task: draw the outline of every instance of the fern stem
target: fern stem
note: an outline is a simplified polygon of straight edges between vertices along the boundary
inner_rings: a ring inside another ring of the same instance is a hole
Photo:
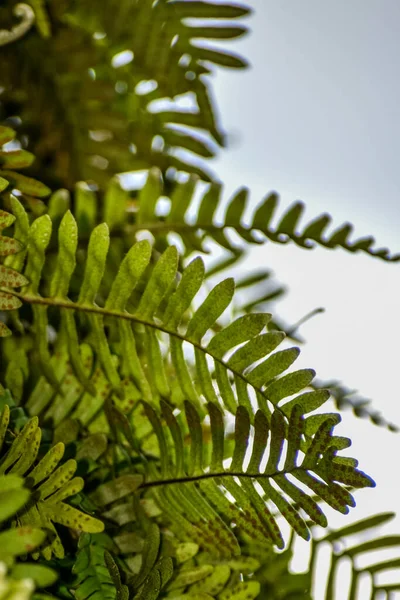
[[[297,471],[308,471],[309,469],[305,469],[299,466],[283,471],[275,471],[271,473],[264,473],[256,472],[258,473],[240,472],[228,471],[204,473],[192,476],[163,479],[143,483],[137,488],[140,489],[163,486],[164,485],[180,484],[183,483],[196,482],[209,479],[229,477],[233,477],[253,479],[272,479],[277,476],[284,474],[284,475],[291,474]]]
[[[245,375],[231,367],[230,365],[197,342],[188,339],[183,335],[176,331],[171,330],[161,324],[131,314],[131,313],[112,310],[93,305],[85,304],[79,304],[60,298],[48,298],[37,295],[33,296],[24,294],[7,288],[0,287],[0,291],[4,291],[13,295],[28,304],[57,307],[85,313],[92,313],[106,317],[114,317],[141,324],[145,326],[165,333],[182,341],[190,344],[205,354],[211,357],[234,375],[244,381],[245,385],[249,385],[267,401],[269,401],[267,397],[260,387],[248,381]],[[286,417],[281,408],[274,404],[274,409],[280,412],[285,419]]]

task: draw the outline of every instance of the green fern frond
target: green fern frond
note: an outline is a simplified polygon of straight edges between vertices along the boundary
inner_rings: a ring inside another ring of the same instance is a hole
[[[126,600],[128,595],[136,600],[147,600],[151,598],[167,598],[174,600],[181,598],[227,598],[240,599],[244,597],[249,600],[258,597],[260,587],[257,581],[251,581],[251,570],[260,566],[257,561],[248,557],[216,563],[207,554],[200,552],[198,545],[191,543],[181,543],[171,542],[170,536],[165,536],[155,523],[149,524],[145,533],[137,531],[125,534],[124,551],[129,549],[132,554],[117,564],[110,552],[105,550],[103,559],[99,550],[97,564],[103,575],[105,564],[115,587],[115,596],[120,600]],[[98,584],[106,580],[100,574],[91,585],[85,585],[85,593],[91,593],[100,598],[105,596],[97,593]],[[83,567],[81,580],[85,574],[93,573],[92,561],[78,560]],[[97,536],[92,536],[92,540],[96,543]],[[86,545],[87,552],[93,548]],[[107,587],[111,581],[107,577]],[[121,582],[126,579],[127,585]],[[98,550],[94,547],[93,554]]]
[[[311,547],[309,574],[314,579],[319,567],[319,562],[317,554],[321,544],[329,545],[331,549],[331,557],[329,573],[324,599],[333,600],[339,581],[342,588],[342,579],[339,575],[339,567],[344,561],[351,566],[347,597],[351,600],[356,600],[360,597],[359,592],[360,581],[362,577],[369,576],[370,586],[369,599],[373,600],[383,594],[389,596],[391,592],[399,589],[400,583],[383,583],[382,575],[388,574],[395,575],[399,578],[400,574],[400,559],[397,558],[400,546],[400,535],[392,534],[381,536],[371,536],[371,530],[387,523],[394,517],[394,513],[382,513],[361,520],[339,529],[331,531],[323,537],[315,539]],[[396,557],[384,559],[383,555],[377,556],[374,552],[381,550],[388,550],[396,547]],[[359,542],[353,540],[358,534],[361,538]]]
[[[349,388],[337,381],[323,381],[317,380],[312,383],[313,389],[328,389],[335,404],[339,411],[350,409],[356,417],[365,418],[369,419],[374,425],[385,427],[393,432],[398,432],[400,427],[388,421],[375,409],[371,405],[371,400],[358,395],[357,391]]]
[[[334,426],[340,421],[339,415],[319,415],[324,418],[310,440],[307,420],[302,417],[303,408],[298,404],[293,405],[287,425],[279,410],[275,410],[270,420],[261,409],[255,414],[253,431],[248,410],[242,406],[237,409],[235,423],[235,444],[230,468],[226,468],[223,464],[225,431],[222,411],[214,404],[208,404],[211,427],[212,442],[211,457],[205,463],[203,453],[206,442],[203,438],[200,416],[192,404],[185,401],[185,411],[187,426],[191,440],[190,452],[186,451],[183,441],[185,431],[169,406],[162,401],[162,422],[151,405],[145,405],[146,414],[153,427],[159,444],[160,472],[143,483],[140,488],[152,488],[159,506],[182,535],[187,535],[213,553],[238,554],[239,548],[234,533],[226,524],[226,519],[232,521],[250,537],[264,543],[270,542],[281,548],[284,544],[278,525],[268,505],[272,502],[294,530],[307,541],[311,534],[299,511],[304,511],[313,522],[323,527],[327,526],[327,520],[319,506],[303,488],[307,487],[334,509],[345,514],[356,503],[346,487],[370,487],[376,485],[367,475],[356,469],[357,462],[338,456],[337,437],[333,435]],[[252,430],[252,446],[247,469],[244,464]],[[172,438],[166,437],[164,421]],[[261,486],[262,494],[254,484]],[[226,494],[234,498],[231,502]]]
[[[78,546],[78,550],[73,568],[73,573],[77,576],[73,586],[77,600],[86,600],[90,597],[94,600],[115,600],[117,596],[113,580],[105,563],[104,553],[107,548],[113,548],[113,544],[111,539],[104,535],[91,535],[86,533],[80,535]]]
[[[169,210],[163,218],[158,217],[158,201],[164,194],[159,173],[155,169],[149,172],[147,181],[139,196],[139,205],[136,222],[126,228],[132,235],[143,229],[151,232],[157,240],[171,232],[179,234],[188,252],[195,250],[206,251],[205,240],[209,239],[226,249],[236,253],[238,249],[237,245],[230,240],[228,233],[230,228],[246,242],[252,244],[261,243],[265,238],[275,243],[285,244],[291,241],[302,248],[309,249],[319,245],[329,249],[340,247],[350,252],[362,251],[386,261],[395,262],[400,261],[400,254],[391,255],[388,249],[374,249],[374,237],[369,236],[353,242],[350,238],[354,228],[348,223],[339,227],[331,234],[324,233],[332,222],[331,217],[325,213],[305,225],[298,226],[306,206],[301,202],[296,202],[280,217],[276,226],[271,223],[275,221],[279,200],[278,195],[273,193],[266,197],[256,208],[251,217],[245,217],[249,192],[244,188],[235,193],[226,208],[222,222],[216,222],[215,214],[222,204],[222,185],[215,183],[202,193],[200,205],[197,211],[196,220],[192,219],[192,205],[197,198],[193,195],[196,189],[194,177],[190,178],[184,183],[176,183],[174,192],[170,199]]]
[[[14,116],[16,103],[18,116],[22,118],[19,128],[38,160],[31,169],[33,176],[39,172],[50,182],[70,188],[79,180],[94,180],[103,185],[116,173],[150,168],[155,165],[173,177],[177,171],[191,171],[207,181],[214,178],[204,159],[213,157],[224,140],[217,118],[207,76],[216,65],[235,69],[245,67],[246,63],[239,55],[221,48],[221,42],[235,39],[246,33],[247,28],[234,22],[250,13],[249,8],[239,5],[202,2],[154,2],[147,0],[140,2],[106,2],[94,13],[86,3],[59,3],[51,6],[51,38],[49,20],[42,2],[31,0],[34,11],[28,6],[36,22],[40,35],[25,36],[18,44],[5,46],[0,61],[4,89],[1,105],[3,118]],[[74,111],[62,99],[74,97]],[[179,101],[183,98],[190,104],[183,108]],[[46,121],[36,118],[41,114],[47,114]]]
[[[64,556],[63,544],[54,526],[54,522],[81,531],[96,532],[103,530],[103,524],[98,520],[65,503],[66,499],[78,493],[83,487],[84,481],[79,477],[73,477],[77,467],[76,461],[72,459],[60,464],[64,454],[64,443],[59,443],[54,446],[37,462],[37,457],[40,449],[41,433],[37,417],[30,420],[13,440],[11,444],[7,443],[6,435],[9,421],[10,410],[6,405],[1,414],[1,448],[0,475],[11,475],[25,478],[29,483],[30,489],[34,491],[31,501],[19,508],[15,520],[16,524],[23,527],[26,531],[39,532],[40,539],[34,546],[41,544],[40,551],[46,559],[50,559],[53,554],[59,558]],[[49,539],[43,542],[45,535],[42,531],[50,531]],[[7,548],[6,544],[1,548]]]
[[[15,270],[3,265],[0,265],[0,287],[14,288],[26,285],[27,279],[21,274]],[[9,256],[19,253],[24,248],[17,239],[0,235],[0,256]],[[0,292],[0,310],[15,310],[21,306],[21,302],[14,296],[6,292]],[[0,233],[11,225],[15,220],[15,216],[1,210],[0,213]],[[11,335],[9,328],[2,322],[0,322],[0,337]]]
[[[85,267],[79,286],[79,295],[73,302],[67,296],[76,261],[78,235],[76,222],[69,211],[62,218],[59,230],[59,253],[48,284],[49,295],[41,296],[39,288],[46,257],[46,249],[51,237],[51,220],[47,214],[32,222],[28,238],[27,262],[24,274],[30,283],[22,293],[9,292],[33,308],[36,352],[45,378],[55,390],[61,385],[69,362],[78,383],[90,394],[97,388],[97,402],[86,397],[80,403],[94,415],[101,407],[111,390],[123,395],[122,378],[129,377],[144,399],[155,402],[173,393],[174,401],[179,404],[185,396],[199,406],[202,400],[221,401],[230,412],[235,413],[238,405],[251,407],[250,390],[255,394],[260,407],[270,413],[269,403],[280,406],[283,400],[307,387],[314,377],[314,372],[306,369],[287,374],[277,379],[297,358],[299,352],[296,347],[271,354],[283,340],[284,334],[278,331],[262,333],[270,315],[250,314],[237,318],[228,328],[223,328],[204,345],[203,339],[230,304],[234,293],[234,280],[228,279],[219,283],[182,327],[182,321],[204,281],[204,266],[200,258],[195,259],[184,272],[180,282],[176,284],[178,255],[174,247],[169,247],[156,263],[136,304],[132,304],[132,294],[148,267],[151,257],[151,247],[145,240],[135,244],[124,258],[101,307],[96,302],[108,255],[109,233],[106,225],[100,225],[94,229],[89,242]],[[48,320],[47,310],[51,307],[60,309],[61,327],[57,358],[51,357],[46,334]],[[82,353],[74,312],[86,317],[87,339],[96,356],[97,366],[90,383],[91,357]],[[301,400],[305,413],[316,409],[328,396],[323,392],[310,393]],[[184,356],[185,346],[194,348],[195,380]],[[51,399],[50,388],[44,395],[42,382],[40,390],[33,391],[43,409]],[[169,335],[169,359],[167,363],[162,340],[157,333]],[[64,407],[74,408],[81,393],[79,386]],[[176,383],[172,391],[167,382],[167,371],[174,370]],[[106,322],[113,329],[113,353],[105,331]],[[215,372],[211,377],[209,359],[213,364]],[[32,398],[27,405],[32,409],[35,402]],[[80,420],[85,411],[78,410]]]
[[[17,170],[30,167],[34,160],[34,154],[23,149],[8,149],[4,146],[10,142],[14,142],[17,133],[9,127],[4,126],[0,126],[0,193],[5,193],[12,189],[16,189],[21,193],[38,198],[45,197],[50,194],[50,189],[41,182],[21,174]]]

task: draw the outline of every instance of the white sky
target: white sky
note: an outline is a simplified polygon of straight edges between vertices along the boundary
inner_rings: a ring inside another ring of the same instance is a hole
[[[400,137],[400,87],[398,81],[400,42],[400,2],[396,0],[337,0],[329,2],[314,0],[253,0],[255,14],[250,21],[252,33],[242,41],[232,44],[232,49],[249,58],[253,68],[243,73],[220,71],[213,82],[225,129],[232,138],[231,146],[213,164],[229,192],[244,184],[251,189],[254,206],[270,189],[280,192],[282,209],[299,198],[307,203],[307,221],[326,211],[330,212],[336,226],[348,220],[355,225],[357,238],[372,233],[380,246],[387,246],[395,253],[400,252],[398,194],[400,187],[399,149]],[[351,255],[340,250],[303,251],[293,245],[279,246],[270,243],[252,251],[249,267],[261,266],[273,269],[281,282],[289,284],[289,295],[278,304],[278,314],[292,323],[314,308],[323,306],[327,311],[304,325],[300,331],[308,341],[297,364],[315,368],[319,377],[340,379],[373,400],[374,406],[395,424],[400,424],[399,356],[400,322],[399,314],[400,264],[389,264],[362,254]],[[400,437],[346,414],[342,431],[353,439],[353,448],[346,452],[360,459],[360,466],[376,479],[377,488],[356,493],[357,507],[347,518],[332,516],[332,524],[341,525],[376,512],[399,509],[400,493],[396,465],[399,455]],[[400,533],[400,522],[398,518],[381,533]]]

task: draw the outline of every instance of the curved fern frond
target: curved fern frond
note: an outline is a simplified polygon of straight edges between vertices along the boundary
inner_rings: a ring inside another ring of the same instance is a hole
[[[202,429],[199,413],[191,403],[185,401],[186,430],[180,424],[180,420],[165,401],[161,403],[162,421],[154,408],[147,404],[144,409],[159,442],[160,472],[146,480],[139,488],[151,488],[160,507],[170,518],[172,526],[179,529],[178,535],[185,535],[204,546],[208,551],[225,555],[238,554],[239,547],[234,533],[227,523],[232,521],[250,537],[264,543],[272,543],[282,548],[284,544],[280,529],[269,507],[272,502],[294,530],[306,540],[310,539],[310,532],[299,511],[304,511],[313,522],[323,527],[327,525],[326,517],[319,506],[304,489],[304,485],[336,510],[345,514],[356,503],[346,487],[362,488],[375,486],[372,479],[356,468],[358,462],[338,455],[338,448],[345,447],[332,432],[340,419],[339,415],[321,415],[320,423],[309,440],[306,435],[310,424],[302,415],[302,407],[298,404],[293,405],[287,425],[279,409],[275,410],[270,420],[262,410],[257,411],[252,429],[248,410],[242,406],[238,407],[235,420],[235,443],[230,468],[224,466],[224,443],[226,436],[222,411],[214,404],[208,404],[211,429],[211,455],[204,461],[204,453],[207,445]],[[190,451],[186,451],[183,440],[187,430],[191,440]],[[164,422],[170,435],[166,435]],[[244,465],[247,456],[248,466]]]
[[[34,6],[40,35],[25,36],[17,45],[4,46],[0,61],[4,90],[0,107],[4,118],[20,115],[19,130],[38,160],[31,170],[33,176],[39,172],[48,182],[70,188],[79,180],[94,180],[103,186],[114,173],[149,169],[153,164],[172,177],[177,170],[194,172],[207,181],[215,178],[204,160],[213,156],[224,141],[207,78],[215,66],[242,68],[247,64],[239,55],[222,49],[221,42],[235,39],[246,33],[246,27],[236,22],[251,11],[243,5],[202,2],[168,1],[117,2],[109,0],[96,13],[85,3],[60,3],[50,8],[50,23],[39,1]],[[70,110],[65,98],[74,97],[74,111]],[[46,122],[37,116],[41,114],[47,114]],[[209,46],[215,41],[218,47]]]
[[[64,443],[59,443],[54,446],[37,462],[37,457],[40,449],[41,433],[37,417],[30,419],[9,445],[6,436],[10,412],[9,408],[6,404],[1,414],[0,476],[6,474],[16,476],[25,478],[33,492],[31,500],[19,507],[14,521],[26,531],[38,532],[40,540],[32,546],[40,545],[40,551],[46,559],[50,559],[53,554],[61,559],[64,555],[64,547],[53,523],[58,523],[76,530],[92,532],[102,531],[103,526],[102,522],[64,502],[68,498],[79,492],[83,487],[84,483],[81,477],[73,477],[77,467],[76,460],[70,459],[61,464],[64,453]],[[50,532],[49,538],[43,543],[45,535],[43,531]],[[4,543],[3,547],[5,552],[8,544]]]
[[[365,418],[369,419],[374,425],[385,427],[393,432],[399,432],[399,426],[386,420],[383,415],[371,406],[371,400],[360,396],[357,391],[349,388],[338,381],[329,381],[313,380],[312,387],[317,390],[328,389],[335,404],[338,410],[351,410],[356,417]]]
[[[103,560],[99,553],[98,564],[102,569],[105,564],[114,583],[118,600],[127,600],[128,594],[136,600],[147,600],[151,597],[155,600],[160,597],[178,600],[182,598],[199,598],[204,599],[219,598],[229,598],[239,600],[244,597],[249,600],[257,597],[260,589],[259,582],[251,580],[251,572],[260,564],[249,556],[217,562],[205,553],[199,551],[199,546],[194,543],[178,543],[169,535],[163,534],[155,523],[147,523],[145,531],[135,530],[118,536],[120,547],[124,553],[129,550],[132,554],[121,561],[122,569],[117,565],[110,552],[105,550]],[[87,573],[90,567],[86,559],[82,563]],[[86,586],[86,591],[94,590],[94,586]],[[127,586],[122,583],[123,578],[127,581]]]
[[[315,579],[320,564],[318,553],[321,545],[329,545],[331,549],[331,559],[324,599],[329,600],[335,599],[340,584],[340,594],[344,595],[343,581],[339,573],[340,564],[345,563],[350,564],[350,577],[346,596],[351,600],[360,599],[359,590],[361,579],[368,575],[369,581],[369,592],[367,597],[365,587],[363,598],[374,600],[384,594],[388,598],[391,592],[400,589],[400,581],[393,584],[393,574],[400,578],[400,559],[398,558],[400,545],[400,535],[392,534],[381,536],[371,536],[371,530],[387,523],[394,517],[394,513],[381,513],[356,522],[337,530],[332,531],[323,537],[314,540],[311,547],[309,570],[309,576]],[[374,552],[381,550],[390,550],[396,547],[396,558],[386,558],[382,555],[378,557]],[[392,581],[385,583],[384,580],[389,573]],[[358,542],[353,540],[356,535],[362,536]]]
[[[303,202],[296,202],[289,207],[276,224],[272,225],[272,221],[277,221],[277,211],[280,197],[274,193],[268,195],[256,208],[250,218],[246,215],[249,196],[248,188],[242,188],[235,193],[227,205],[222,220],[218,222],[214,216],[222,205],[222,184],[215,183],[202,193],[199,208],[195,211],[191,206],[198,202],[194,177],[190,178],[184,183],[176,183],[174,192],[171,196],[168,210],[161,219],[158,215],[159,201],[164,194],[160,185],[160,176],[157,170],[151,170],[148,176],[147,182],[139,195],[139,204],[136,222],[127,228],[131,235],[142,229],[152,232],[157,240],[171,232],[179,234],[188,252],[195,250],[207,251],[203,241],[208,239],[233,252],[238,250],[237,244],[232,241],[227,234],[231,229],[246,242],[251,244],[264,242],[265,238],[275,243],[285,244],[291,241],[302,248],[311,249],[318,245],[331,249],[338,247],[353,253],[361,251],[386,261],[395,262],[400,261],[400,254],[392,255],[388,249],[374,249],[374,237],[369,236],[353,242],[350,238],[354,227],[348,223],[336,228],[332,234],[326,233],[333,220],[326,212],[305,225],[298,226],[306,207]]]
[[[10,30],[0,29],[0,46],[4,46],[13,42],[19,39],[25,35],[33,25],[35,18],[35,14],[30,5],[25,3],[19,3],[14,7],[13,14],[22,21],[16,25],[14,25]]]
[[[121,379],[128,377],[140,392],[142,398],[157,403],[160,397],[172,396],[179,405],[185,396],[199,406],[202,400],[219,401],[234,414],[238,405],[251,406],[250,392],[256,395],[258,403],[263,409],[270,412],[269,403],[275,405],[308,386],[314,376],[314,371],[305,369],[277,378],[288,369],[297,358],[299,351],[296,347],[271,354],[285,338],[284,333],[277,331],[262,333],[271,315],[249,314],[239,318],[204,343],[203,339],[230,304],[234,293],[234,283],[231,278],[220,282],[197,309],[187,318],[187,313],[204,280],[204,265],[200,258],[195,259],[184,272],[181,280],[177,283],[178,252],[170,246],[155,264],[141,293],[136,297],[133,293],[150,264],[152,246],[146,241],[139,242],[132,247],[121,263],[117,274],[100,307],[96,302],[108,254],[109,234],[107,226],[103,224],[94,229],[89,242],[85,268],[79,284],[79,296],[71,301],[67,295],[75,265],[78,234],[75,219],[67,211],[59,227],[59,252],[48,286],[48,295],[41,296],[39,288],[46,257],[46,250],[51,234],[51,221],[48,214],[36,219],[30,227],[25,275],[30,282],[21,293],[14,293],[20,300],[32,305],[35,336],[35,350],[45,378],[57,391],[62,382],[56,371],[61,374],[69,361],[78,382],[91,394],[95,380],[99,403],[95,403],[97,412],[111,390],[123,394]],[[48,320],[47,310],[51,307],[60,309],[61,325],[58,356],[51,357],[46,332]],[[91,359],[81,354],[79,347],[86,340],[95,354],[97,365],[90,386]],[[306,412],[312,411],[327,399],[324,392],[318,392],[302,403]],[[85,318],[87,339],[80,339],[74,314]],[[194,354],[195,381],[185,356],[186,348],[192,347]],[[175,373],[175,384],[172,389],[168,383],[167,371]],[[105,327],[111,328],[114,341],[111,348]],[[215,369],[215,386],[210,373],[210,363]],[[44,407],[45,395],[40,393],[40,403]],[[164,342],[168,342],[168,356],[165,351]],[[78,411],[81,419],[84,411]],[[100,385],[99,376],[105,383]]]

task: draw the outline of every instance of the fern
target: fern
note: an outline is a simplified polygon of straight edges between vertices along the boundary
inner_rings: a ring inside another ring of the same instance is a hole
[[[376,537],[371,537],[371,530],[387,523],[394,517],[394,513],[382,513],[361,520],[329,533],[322,537],[316,539],[311,546],[309,570],[314,578],[319,565],[318,554],[321,544],[329,544],[331,548],[331,557],[329,573],[325,593],[325,600],[330,600],[335,597],[335,590],[338,586],[339,580],[338,570],[341,563],[345,561],[351,565],[348,597],[351,600],[356,600],[358,596],[360,581],[363,576],[367,575],[370,583],[370,600],[374,599],[383,593],[390,595],[391,592],[399,589],[399,583],[383,583],[382,575],[387,574],[391,571],[395,571],[397,576],[399,575],[400,560],[398,558],[378,560],[370,561],[375,557],[373,553],[379,550],[387,550],[395,547],[397,554],[400,543],[400,536],[395,534]],[[353,538],[358,535],[362,537],[362,541],[354,543]],[[366,564],[365,558],[370,556],[371,552],[372,556]]]
[[[6,30],[4,29],[0,30],[0,46],[4,46],[17,40],[24,36],[29,30],[33,24],[35,17],[34,11],[32,9],[28,4],[20,3],[15,6],[13,12],[16,17],[20,19],[20,22],[16,25],[12,26],[11,30]]]
[[[309,539],[310,533],[298,510],[293,507],[294,502],[316,523],[324,527],[327,523],[326,518],[319,507],[292,478],[307,486],[336,510],[347,514],[349,506],[354,506],[354,500],[345,486],[362,487],[375,485],[371,479],[356,468],[353,460],[337,456],[339,440],[333,434],[333,429],[339,420],[337,415],[324,415],[312,439],[307,440],[313,420],[302,419],[303,408],[298,404],[293,405],[286,430],[284,418],[279,410],[275,410],[270,421],[260,409],[254,417],[253,446],[247,470],[243,466],[250,437],[250,417],[245,407],[238,407],[235,423],[235,444],[229,470],[223,467],[224,428],[222,411],[214,404],[208,404],[211,425],[212,445],[210,463],[203,463],[201,419],[192,405],[186,401],[185,411],[191,442],[190,454],[185,462],[183,435],[176,417],[166,403],[162,403],[162,414],[173,439],[174,461],[170,459],[171,455],[161,422],[153,408],[149,405],[144,408],[157,436],[160,451],[161,469],[159,476],[144,483],[142,487],[163,487],[155,493],[160,507],[182,531],[196,538],[210,550],[230,555],[238,553],[239,547],[234,535],[223,521],[227,516],[253,538],[283,547],[283,539],[278,526],[266,502],[272,501],[293,529],[305,539]],[[258,483],[263,491],[261,498],[253,483]],[[304,454],[302,461],[297,463],[300,449]],[[234,502],[228,502],[227,493],[234,497]],[[270,436],[269,451],[265,450]],[[288,447],[284,453],[285,439]],[[172,491],[167,490],[167,486],[173,486]],[[215,550],[215,539],[219,540]]]
[[[108,228],[103,224],[95,228],[90,239],[85,267],[78,298],[72,302],[67,296],[75,261],[78,235],[76,223],[70,212],[66,213],[59,228],[59,254],[49,283],[50,295],[45,297],[38,293],[45,257],[45,251],[51,235],[51,221],[47,215],[35,220],[30,228],[25,277],[32,282],[21,293],[13,292],[15,297],[33,306],[34,323],[37,353],[45,378],[56,390],[62,381],[61,371],[68,360],[79,383],[91,393],[89,380],[90,362],[86,366],[79,347],[80,341],[73,312],[87,314],[86,326],[91,331],[88,338],[103,374],[96,370],[93,376],[97,382],[98,396],[105,398],[98,377],[104,377],[115,392],[123,393],[121,375],[130,377],[144,399],[155,401],[172,393],[178,405],[186,397],[199,406],[202,398],[210,402],[221,400],[225,407],[234,414],[239,404],[251,408],[250,390],[255,393],[260,407],[269,412],[269,402],[276,404],[309,385],[315,373],[310,370],[301,370],[276,379],[282,373],[286,371],[298,356],[298,348],[291,348],[272,354],[285,337],[280,331],[262,332],[269,319],[269,315],[255,314],[244,315],[217,333],[204,345],[202,340],[231,302],[234,291],[234,280],[228,279],[218,284],[188,320],[183,330],[180,325],[204,279],[204,267],[200,258],[195,259],[186,269],[180,282],[176,284],[178,256],[174,247],[169,247],[157,262],[136,306],[131,303],[132,293],[150,263],[151,249],[147,241],[137,242],[126,255],[101,307],[95,301],[106,264],[109,242]],[[61,314],[60,353],[55,358],[61,378],[51,369],[52,361],[46,339],[47,307],[59,308]],[[105,320],[115,316],[117,323],[113,327],[114,347],[122,365],[118,370],[105,334]],[[195,358],[195,384],[184,357],[184,344],[193,347]],[[305,397],[313,410],[326,400],[327,395],[322,390]],[[161,342],[156,331],[168,334],[170,360],[165,364]],[[172,391],[167,383],[167,371],[174,370],[176,383]],[[144,334],[138,338],[132,330],[132,324],[145,326]],[[216,387],[210,375],[208,358],[214,362]],[[41,404],[44,408],[45,396],[41,385]],[[92,402],[85,396],[79,406]],[[163,304],[163,298],[168,290],[169,300]],[[77,413],[83,417],[84,411],[78,407]],[[255,363],[270,354],[260,365]],[[80,389],[70,407],[75,405]],[[35,404],[32,398],[27,406]]]
[[[40,445],[41,433],[37,418],[32,418],[15,438],[9,448],[5,445],[5,437],[9,421],[10,410],[6,404],[1,416],[1,434],[2,456],[0,466],[0,474],[7,474],[27,478],[30,486],[34,493],[30,502],[19,508],[16,517],[16,523],[20,526],[25,527],[25,531],[37,537],[39,541],[32,543],[33,547],[40,544],[40,550],[45,558],[50,559],[53,554],[61,559],[64,555],[64,547],[53,523],[59,523],[68,527],[83,531],[99,531],[103,530],[103,524],[98,520],[70,506],[64,502],[67,498],[79,492],[83,486],[83,480],[79,477],[73,478],[76,468],[76,461],[71,459],[58,466],[64,454],[64,444],[60,443],[54,446],[36,463]],[[19,544],[20,552],[31,544],[20,539]],[[42,543],[45,536],[41,529],[50,532],[49,539]]]
[[[16,45],[5,46],[0,61],[0,67],[5,88],[2,103],[6,118],[11,113],[14,102],[18,102],[22,120],[20,132],[28,136],[30,147],[38,159],[32,171],[45,173],[48,180],[67,187],[82,179],[94,179],[105,183],[113,173],[159,166],[163,172],[189,169],[207,180],[213,176],[202,160],[201,167],[191,156],[202,159],[214,156],[217,147],[225,142],[217,120],[208,82],[204,77],[211,72],[210,64],[242,69],[246,64],[242,58],[228,51],[210,47],[208,42],[234,39],[246,33],[244,25],[232,23],[250,12],[245,6],[199,2],[145,2],[107,2],[95,13],[85,4],[50,3],[50,24],[40,3],[35,2],[36,22],[44,39],[34,36],[26,36]],[[110,64],[119,53],[132,52],[134,66],[109,67],[104,73],[95,66],[104,59]],[[62,99],[74,96],[79,120]],[[175,98],[185,96],[192,99],[190,108],[181,108]],[[151,91],[146,90],[145,82],[154,82]],[[41,113],[47,115],[46,123],[37,117]],[[125,113],[129,114],[130,126],[126,128]],[[224,19],[221,26],[214,23],[216,18]],[[138,24],[133,36],[131,22]],[[165,107],[165,98],[171,99],[170,106]],[[23,90],[31,90],[27,98],[23,94]],[[204,21],[209,21],[212,25],[204,28]],[[66,161],[66,151],[72,160]],[[54,34],[48,38],[49,28]],[[60,150],[62,139],[65,150]]]
[[[90,597],[94,600],[115,600],[116,594],[112,579],[104,562],[105,544],[111,544],[108,540],[103,538],[99,535],[91,537],[88,533],[80,536],[78,547],[77,558],[72,571],[76,574],[76,580],[75,584],[76,590],[75,595],[78,600],[85,600]]]
[[[399,426],[388,421],[375,409],[371,405],[371,400],[358,395],[356,390],[351,389],[337,381],[322,381],[318,380],[313,382],[314,389],[328,389],[333,399],[338,410],[345,410],[350,409],[356,417],[367,418],[376,425],[385,427],[393,432],[399,431]]]
[[[4,196],[8,195],[11,189],[15,189],[20,193],[26,194],[28,198],[31,197],[39,198],[48,196],[51,190],[41,182],[21,174],[17,170],[31,166],[34,160],[34,155],[26,150],[19,148],[11,150],[7,148],[7,144],[11,143],[15,143],[16,132],[9,127],[0,126],[0,162],[0,192]]]
[[[279,201],[277,194],[273,193],[267,196],[256,208],[251,217],[244,220],[249,197],[248,189],[244,188],[235,193],[226,207],[222,222],[218,223],[214,216],[222,204],[221,198],[222,186],[217,183],[212,184],[202,195],[195,222],[190,217],[196,180],[194,176],[185,183],[177,183],[170,201],[169,211],[162,219],[157,216],[158,202],[163,193],[160,175],[155,169],[149,173],[147,182],[139,196],[139,208],[136,222],[128,228],[132,234],[143,229],[150,231],[159,239],[171,232],[179,234],[188,251],[197,250],[205,251],[204,239],[209,239],[234,253],[238,251],[237,245],[230,240],[226,233],[231,229],[247,243],[260,243],[266,238],[274,243],[285,244],[291,241],[302,248],[311,249],[317,244],[329,249],[340,247],[350,252],[362,251],[387,261],[400,261],[400,255],[391,255],[388,249],[373,249],[374,238],[369,236],[352,243],[350,239],[353,229],[351,224],[344,224],[328,235],[325,232],[332,222],[331,217],[325,213],[299,229],[299,223],[305,208],[303,202],[296,202],[281,216],[278,223],[272,227],[271,221],[276,219],[276,213]]]
[[[324,505],[346,515],[355,504],[354,491],[375,485],[354,459],[341,454],[352,442],[336,432],[340,414],[325,412],[330,395],[339,411],[350,405],[354,413],[394,430],[379,413],[341,384],[315,381],[313,369],[292,370],[299,353],[298,325],[323,309],[316,309],[291,327],[266,312],[285,289],[272,283],[270,270],[251,271],[236,281],[223,273],[238,266],[250,244],[291,242],[302,248],[340,248],[397,263],[400,256],[375,247],[372,236],[354,241],[349,223],[331,232],[331,219],[326,213],[304,224],[301,201],[280,212],[276,193],[248,211],[248,189],[242,188],[226,203],[219,183],[208,162],[226,142],[213,99],[210,77],[218,67],[245,69],[247,61],[223,45],[245,35],[249,8],[238,3],[189,0],[107,0],[94,8],[91,3],[60,0],[30,0],[21,5],[13,0],[0,6],[0,84],[0,336],[0,596],[22,600],[187,600],[312,599],[323,547],[331,549],[331,564],[325,587],[326,600],[334,599],[344,562],[351,568],[350,599],[360,596],[360,578],[370,577],[370,599],[398,590],[398,584],[385,584],[382,575],[399,567],[397,556],[365,565],[360,559],[379,549],[398,551],[399,535],[369,536],[373,527],[386,523],[393,514],[376,515],[333,532]],[[292,559],[297,549],[297,535],[309,541],[309,568],[294,573]],[[224,255],[206,269],[201,255],[208,253],[212,241]],[[119,176],[125,172],[145,178],[145,184]],[[358,534],[368,535],[368,540],[348,542]]]
[[[47,306],[60,308],[64,351],[69,357],[76,376],[82,385],[87,386],[88,382],[79,349],[79,338],[73,311],[86,314],[92,344],[103,372],[114,390],[121,390],[121,380],[110,351],[104,328],[104,318],[115,316],[119,322],[115,334],[118,335],[123,374],[129,375],[146,399],[168,396],[169,390],[160,341],[155,334],[157,330],[170,335],[171,365],[175,371],[181,393],[198,404],[200,393],[210,402],[217,397],[209,374],[206,355],[214,360],[219,393],[225,406],[234,413],[238,404],[251,405],[246,386],[251,386],[258,394],[259,401],[264,407],[269,397],[276,402],[305,387],[313,378],[312,371],[300,371],[289,376],[288,392],[273,394],[273,379],[288,368],[298,356],[298,349],[285,350],[251,371],[253,364],[270,353],[280,344],[285,335],[278,332],[260,334],[269,319],[269,315],[246,315],[219,332],[205,347],[201,342],[206,333],[230,304],[234,289],[233,279],[227,279],[216,286],[190,319],[183,333],[178,326],[204,280],[204,267],[201,259],[195,259],[186,270],[180,283],[176,285],[178,257],[176,249],[170,246],[155,265],[138,305],[132,308],[128,303],[134,289],[149,263],[151,255],[151,246],[145,240],[133,246],[124,259],[102,308],[95,301],[106,263],[109,241],[108,227],[102,224],[96,228],[90,238],[85,269],[77,301],[71,301],[67,296],[71,276],[74,268],[77,242],[77,225],[70,212],[62,220],[59,233],[60,252],[50,283],[50,296],[44,297],[38,293],[42,271],[45,261],[45,250],[51,236],[51,222],[47,214],[34,221],[30,230],[25,275],[31,283],[21,293],[13,292],[16,297],[33,305],[37,353],[46,378],[58,388],[59,381],[50,368],[51,362],[50,351],[46,342]],[[132,323],[146,326],[143,348],[149,371],[153,380],[152,384],[137,353],[135,338],[131,327]],[[199,391],[194,386],[184,359],[183,350],[184,341],[194,347]],[[223,359],[229,351],[245,341],[247,346],[238,350],[228,361]],[[228,372],[235,377],[236,395],[232,390],[228,377]],[[160,305],[168,289],[170,298],[160,311]]]

